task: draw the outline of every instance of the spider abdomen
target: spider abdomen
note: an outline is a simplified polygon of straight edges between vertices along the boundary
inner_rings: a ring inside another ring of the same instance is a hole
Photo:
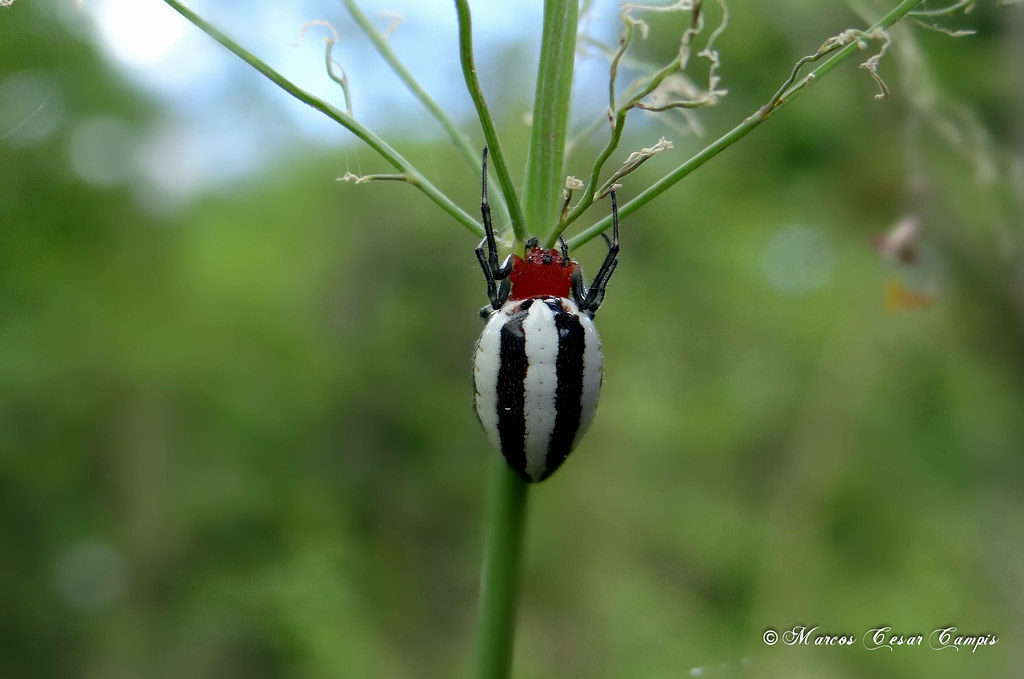
[[[594,418],[602,380],[602,358],[599,335],[589,315],[581,312],[572,299],[552,295],[510,301],[491,313],[474,351],[474,390],[477,415],[492,444],[500,450],[510,466],[529,482],[542,481],[560,467]]]

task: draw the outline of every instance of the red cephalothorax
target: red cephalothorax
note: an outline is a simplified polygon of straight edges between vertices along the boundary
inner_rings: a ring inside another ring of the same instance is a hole
[[[511,285],[510,300],[522,300],[542,296],[549,296],[565,298],[570,296],[572,274],[578,266],[575,262],[564,258],[558,249],[545,249],[535,245],[528,245],[526,260],[514,255],[510,277]]]
[[[584,280],[581,266],[569,257],[568,245],[564,238],[558,238],[559,248],[542,248],[537,238],[530,238],[525,244],[525,256],[510,255],[500,264],[487,196],[487,148],[483,152],[481,202],[484,237],[474,252],[485,276],[489,305],[480,310],[481,317],[489,318],[506,304],[546,297],[571,300],[581,312],[592,318],[603,300],[607,284],[617,265],[619,248],[617,207],[615,193],[610,191],[612,214],[612,237],[602,234],[608,246],[608,251],[598,273],[588,287]]]

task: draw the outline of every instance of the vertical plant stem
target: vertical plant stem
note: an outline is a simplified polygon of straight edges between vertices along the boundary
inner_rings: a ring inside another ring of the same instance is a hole
[[[527,234],[543,234],[556,226],[561,190],[561,179],[568,120],[578,15],[578,0],[545,0],[543,35],[530,146],[526,171],[523,211]],[[507,679],[511,673],[528,484],[509,468],[500,456],[495,455],[495,470],[492,484],[482,577],[475,679]],[[467,67],[471,60],[463,59],[467,82],[471,89],[476,70]],[[468,23],[462,21],[464,0],[456,0],[463,30]],[[469,41],[464,34],[461,41],[464,47]],[[514,196],[509,196],[511,206]]]
[[[524,211],[529,232],[546,240],[556,227],[562,192],[563,167],[568,123],[577,34],[578,0],[546,0],[539,66],[523,195]]]
[[[514,645],[518,590],[528,484],[506,465],[502,456],[493,453],[494,467],[487,518],[488,526],[482,572],[476,660],[474,679],[505,679],[510,675]]]

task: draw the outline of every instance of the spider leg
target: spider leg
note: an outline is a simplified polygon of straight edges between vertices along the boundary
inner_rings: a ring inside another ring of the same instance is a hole
[[[571,262],[569,258],[568,245],[564,237],[560,236],[559,239],[562,261],[563,268],[570,266]]]
[[[488,150],[485,145],[482,156],[481,212],[485,234],[484,238],[476,248],[475,253],[483,271],[487,285],[487,293],[492,308],[496,309],[500,308],[507,298],[509,293],[509,287],[507,279],[511,272],[513,263],[511,257],[507,258],[503,263],[499,264],[497,247],[493,227],[490,207],[487,196],[487,160]]]
[[[484,253],[484,247],[486,240],[485,238],[474,251],[485,277],[487,288],[487,294],[490,301],[490,306],[496,309],[500,307],[503,301],[499,299],[498,290],[498,285],[491,267]]]
[[[616,258],[608,269],[604,278],[598,286],[597,281],[592,285],[589,295],[596,295],[588,307],[591,317],[595,313],[597,309],[602,303],[605,296],[607,283],[618,264],[618,259]]]
[[[585,305],[588,293],[583,274],[582,265],[576,262],[570,277],[571,287],[571,293],[575,302],[581,311],[587,311]]]
[[[610,193],[612,206],[613,228],[613,234],[610,240],[602,233],[608,245],[608,251],[602,264],[583,300],[579,305],[581,309],[593,315],[603,301],[607,284],[618,264],[619,240],[619,227],[616,196],[614,192]]]

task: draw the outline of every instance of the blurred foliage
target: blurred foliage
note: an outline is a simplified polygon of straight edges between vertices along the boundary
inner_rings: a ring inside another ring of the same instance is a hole
[[[1023,663],[1024,597],[1021,593],[1024,372],[1020,211],[1002,164],[987,180],[977,172],[989,154],[1021,151],[1020,13],[983,6],[966,20],[981,31],[970,39],[915,33],[943,91],[976,109],[993,145],[952,149],[928,126],[908,142],[909,90],[893,56],[881,63],[894,95],[878,103],[868,75],[848,64],[760,130],[622,225],[622,261],[599,319],[606,352],[605,388],[599,418],[564,470],[533,492],[515,677],[679,677],[701,666],[708,677],[1010,677]],[[0,129],[0,216],[0,677],[454,677],[465,672],[473,632],[485,470],[494,458],[470,411],[469,357],[485,295],[470,237],[407,185],[334,183],[349,166],[375,164],[367,152],[295,150],[220,193],[207,194],[178,212],[154,212],[137,184],[83,182],[68,159],[75,128],[98,115],[141,127],[161,112],[121,80],[84,43],[25,1],[0,11],[0,88],[29,73],[55,89],[44,112],[60,114],[52,132]],[[857,20],[832,6],[791,1],[760,8],[735,5],[730,30],[721,38],[727,101],[698,115],[709,136],[722,133],[765,101],[799,56]],[[907,635],[950,625],[1001,639],[976,653],[907,648],[869,652],[858,643],[865,630],[884,625]],[[476,177],[441,143],[418,138],[411,127],[401,145],[469,210],[477,201]],[[628,149],[668,135],[678,148],[653,160],[621,190],[626,199],[703,143],[639,115]],[[919,264],[894,270],[870,244],[910,210],[924,223]],[[854,648],[766,647],[761,632],[801,624],[859,637]],[[523,86],[495,92],[512,161],[521,162],[528,132],[520,122]],[[935,296],[927,307],[886,311],[883,294],[892,278]],[[908,195],[908,143],[919,155],[927,188]],[[594,150],[582,147],[570,159],[567,171],[582,175]],[[602,254],[599,242],[578,253],[591,271]],[[672,49],[657,30],[648,49]]]

